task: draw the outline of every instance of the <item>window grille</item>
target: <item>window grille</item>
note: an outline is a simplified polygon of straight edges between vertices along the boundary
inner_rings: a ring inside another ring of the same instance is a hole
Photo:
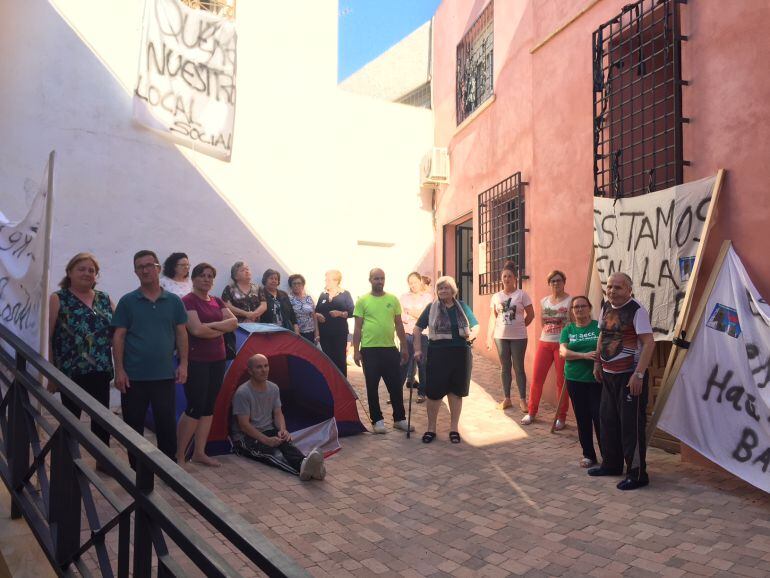
[[[456,116],[458,125],[463,122],[466,118],[493,94],[493,0],[487,6],[464,36],[457,47],[456,98]]]
[[[521,180],[521,173],[517,172],[479,195],[479,234],[480,250],[485,251],[486,270],[479,275],[479,294],[490,294],[501,290],[500,273],[506,260],[514,261],[519,287],[524,277],[525,256],[524,235],[526,231],[524,226],[525,208],[523,189],[524,184]]]
[[[428,82],[409,92],[400,98],[395,102],[408,105],[422,108],[431,109],[431,83]]]
[[[594,113],[593,118],[595,195],[609,197],[633,196],[683,183],[683,166],[690,163],[683,160],[682,137],[682,124],[689,121],[682,116],[681,86],[688,84],[681,80],[680,53],[682,37],[680,31],[679,0],[640,0],[624,7],[619,15],[599,27],[593,34],[593,73]]]

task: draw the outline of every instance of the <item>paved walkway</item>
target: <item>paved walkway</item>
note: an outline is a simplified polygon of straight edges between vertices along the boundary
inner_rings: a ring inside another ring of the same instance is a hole
[[[466,401],[461,421],[462,445],[451,445],[447,439],[448,413],[444,408],[439,417],[439,438],[428,446],[419,441],[426,422],[424,405],[414,405],[413,418],[417,431],[409,441],[401,431],[378,436],[367,434],[343,439],[343,450],[327,462],[328,476],[325,482],[304,483],[286,474],[234,456],[223,457],[224,467],[215,470],[193,465],[190,470],[277,545],[316,576],[365,576],[394,573],[403,576],[682,576],[686,575],[763,576],[770,575],[770,497],[727,474],[680,463],[679,457],[651,448],[648,458],[652,486],[629,494],[613,488],[618,479],[591,479],[576,465],[581,456],[573,423],[561,433],[550,434],[544,421],[524,429],[518,425],[519,410],[500,411],[494,408],[498,392],[498,370],[491,362],[476,358],[471,395]],[[365,403],[360,370],[354,368],[350,377]]]

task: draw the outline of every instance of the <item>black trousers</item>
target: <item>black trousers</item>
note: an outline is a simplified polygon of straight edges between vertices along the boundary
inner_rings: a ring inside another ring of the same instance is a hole
[[[597,441],[600,441],[600,407],[602,395],[602,384],[595,382],[580,382],[567,379],[566,384],[576,419],[580,444],[583,452],[583,456],[595,462],[597,458],[593,440],[595,430]]]
[[[406,419],[406,414],[404,405],[401,375],[400,354],[396,347],[371,347],[361,349],[363,369],[366,385],[370,417],[373,423],[382,420],[383,416],[380,406],[378,393],[380,378],[384,381],[389,394],[393,410],[393,416],[394,422]]]
[[[124,422],[141,435],[144,435],[145,421],[148,407],[152,406],[158,448],[167,456],[175,461],[177,441],[176,430],[175,386],[174,378],[164,380],[138,381],[130,380],[130,386],[125,393],[121,395],[121,403]],[[135,467],[135,458],[129,453],[130,466]]]
[[[600,410],[600,444],[602,455],[602,466],[608,469],[621,470],[625,462],[627,476],[637,480],[646,480],[646,410],[649,392],[648,383],[648,375],[645,371],[642,390],[639,396],[632,396],[628,387],[628,382],[633,373],[614,374],[603,372],[603,385]]]
[[[185,412],[190,418],[197,419],[203,417],[212,416],[225,373],[226,360],[207,362],[202,362],[190,360],[188,364],[188,377],[184,387],[187,404]]]
[[[333,335],[326,335],[322,332],[320,335],[320,344],[323,351],[339,369],[346,378],[347,376],[347,361],[346,357],[347,343],[347,334]]]
[[[299,475],[302,462],[305,457],[300,450],[290,442],[285,442],[275,448],[261,443],[255,439],[245,435],[243,440],[234,442],[234,453],[286,471],[295,475]],[[279,431],[272,429],[261,432],[266,436],[271,437],[276,437]]]
[[[109,408],[110,392],[110,383],[111,377],[108,372],[94,372],[86,374],[72,377],[73,381],[105,407]],[[108,447],[110,438],[109,433],[91,419],[91,431]],[[81,416],[81,409],[62,392],[61,397],[63,405],[79,419]]]

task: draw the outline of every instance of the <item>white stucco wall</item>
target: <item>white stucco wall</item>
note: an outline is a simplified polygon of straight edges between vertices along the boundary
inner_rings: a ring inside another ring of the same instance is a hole
[[[320,292],[325,269],[339,268],[353,294],[365,292],[367,271],[373,266],[384,266],[390,280],[388,290],[404,291],[406,274],[424,260],[433,242],[431,214],[418,208],[418,168],[421,155],[432,145],[432,111],[378,101],[346,93],[336,86],[337,3],[333,0],[287,0],[276,3],[239,1],[237,17],[239,36],[236,122],[232,162],[225,163],[173,145],[131,121],[131,96],[137,67],[143,0],[24,0],[5,12],[0,25],[0,156],[0,209],[12,218],[20,216],[30,198],[31,183],[39,179],[49,150],[57,151],[52,280],[59,280],[69,257],[80,250],[91,250],[102,260],[101,286],[116,297],[135,286],[131,258],[136,249],[151,248],[163,259],[170,251],[186,251],[194,262],[208,260],[220,270],[216,290],[222,291],[232,261],[245,258],[257,275],[267,267],[305,274],[311,294]],[[389,248],[362,246],[357,241],[395,243]]]
[[[347,91],[391,101],[395,101],[424,84],[430,80],[432,21],[428,21],[388,50],[342,81],[339,86]]]

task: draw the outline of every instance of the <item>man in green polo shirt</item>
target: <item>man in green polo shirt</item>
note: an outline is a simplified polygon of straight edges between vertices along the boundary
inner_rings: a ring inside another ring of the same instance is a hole
[[[148,406],[152,406],[158,448],[173,460],[176,454],[176,426],[175,383],[185,383],[187,376],[188,344],[186,326],[187,316],[184,305],[179,297],[162,289],[159,283],[160,264],[154,251],[142,250],[134,255],[134,270],[140,281],[140,287],[122,297],[118,303],[111,323],[115,329],[113,343],[116,388],[120,391],[123,420],[142,436]],[[178,351],[179,365],[174,369],[174,350]],[[129,455],[131,466],[136,465],[133,456]]]
[[[371,292],[357,299],[354,310],[355,324],[353,340],[355,364],[363,367],[366,384],[369,411],[375,433],[382,434],[386,433],[382,412],[380,407],[378,391],[380,379],[384,381],[388,390],[393,410],[394,427],[404,431],[408,429],[402,391],[401,365],[407,363],[408,355],[407,344],[401,317],[401,306],[397,297],[384,292],[385,274],[381,269],[371,269],[369,279],[372,288]],[[394,332],[398,335],[400,351],[395,347]]]

